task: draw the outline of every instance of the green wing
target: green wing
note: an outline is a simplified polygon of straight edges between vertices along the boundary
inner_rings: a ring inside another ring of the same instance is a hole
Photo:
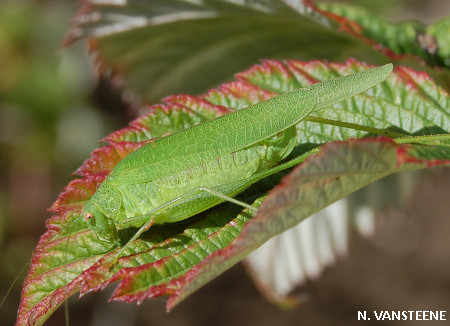
[[[257,104],[198,125],[147,144],[129,155],[120,162],[109,177],[110,182],[117,184],[146,182],[179,172],[212,160],[220,156],[242,149],[265,139],[282,131],[288,127],[293,125],[306,116],[313,110],[316,100],[314,93],[307,89],[300,89]]]
[[[229,114],[157,140],[146,145],[124,158],[115,168],[108,178],[113,184],[129,184],[147,182],[191,168],[214,159],[220,156],[245,148],[274,135],[299,122],[313,110],[323,108],[367,90],[385,79],[392,70],[392,63],[384,66],[362,72],[315,84],[309,87],[296,90]]]

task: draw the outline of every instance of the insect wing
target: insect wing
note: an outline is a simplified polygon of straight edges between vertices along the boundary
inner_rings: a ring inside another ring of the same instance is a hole
[[[367,90],[385,79],[392,70],[392,63],[383,66],[354,74],[314,84],[308,88],[298,89],[257,104],[157,140],[146,145],[128,156],[117,165],[110,177],[112,183],[121,184],[128,184],[147,182],[183,171],[252,145],[274,135],[299,122],[314,109],[321,109]]]
[[[314,109],[318,110],[329,106],[363,92],[378,84],[387,78],[393,69],[393,64],[386,64],[386,65],[361,72],[314,84],[308,88],[316,95],[317,101],[316,105]]]
[[[299,89],[292,92],[287,93],[238,111],[229,114],[157,140],[144,146],[126,157],[118,164],[109,177],[109,181],[115,184],[129,184],[147,182],[183,171],[213,160],[220,156],[226,155],[254,144],[278,133],[295,124],[309,114],[314,108],[316,101],[314,93],[307,89]]]

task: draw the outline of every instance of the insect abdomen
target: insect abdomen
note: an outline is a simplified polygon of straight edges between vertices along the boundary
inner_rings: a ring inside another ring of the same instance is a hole
[[[124,218],[127,218],[144,215],[153,209],[185,194],[191,190],[201,186],[212,188],[228,183],[245,179],[256,173],[270,167],[274,163],[266,161],[265,154],[268,146],[258,145],[234,153],[219,157],[215,160],[203,164],[169,176],[158,179],[154,181],[144,183],[123,185],[118,187],[123,199]],[[170,222],[183,219],[193,215],[194,214],[186,214],[185,218],[181,212],[181,216],[170,218]]]

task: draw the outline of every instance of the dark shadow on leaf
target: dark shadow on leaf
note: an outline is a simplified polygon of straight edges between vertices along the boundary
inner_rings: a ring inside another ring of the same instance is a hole
[[[414,136],[433,135],[440,134],[448,134],[448,131],[447,131],[440,127],[433,125],[435,126],[431,126],[425,127],[413,133]]]

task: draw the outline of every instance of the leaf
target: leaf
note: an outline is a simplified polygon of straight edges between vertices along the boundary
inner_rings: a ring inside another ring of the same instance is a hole
[[[407,55],[420,57],[429,64],[450,67],[450,53],[449,46],[450,18],[445,18],[435,23],[428,26],[415,21],[397,23],[393,23],[386,19],[363,8],[354,6],[336,3],[321,3],[317,6],[323,11],[324,15],[337,22],[341,25],[343,30],[372,44],[376,47],[390,56],[399,58]]]
[[[427,27],[425,35],[421,37],[422,40],[420,41],[423,48],[429,53],[437,57],[437,59],[442,61],[446,67],[450,67],[450,18],[445,18],[438,21]]]
[[[293,290],[303,285],[309,280],[316,280],[322,273],[325,268],[334,264],[340,258],[347,255],[349,235],[351,228],[360,221],[364,222],[365,229],[359,231],[364,235],[372,235],[374,219],[372,211],[368,207],[364,208],[370,215],[361,216],[360,209],[354,218],[350,219],[348,198],[343,198],[312,215],[302,222],[276,236],[271,238],[247,256],[243,262],[250,275],[263,296],[268,300],[284,308],[291,308],[301,304],[301,298],[291,294]],[[368,203],[361,202],[362,206]]]
[[[263,0],[249,1],[220,0],[191,2],[179,0],[130,0],[125,2],[111,1],[84,1],[81,9],[76,17],[66,43],[70,43],[81,38],[89,38],[89,46],[98,58],[97,63],[100,70],[108,73],[111,69],[116,73],[114,83],[122,86],[139,101],[151,103],[168,94],[181,93],[197,94],[211,87],[230,80],[237,71],[241,71],[262,58],[280,59],[285,58],[308,60],[325,57],[330,60],[344,60],[352,55],[361,60],[373,59],[386,64],[385,58],[370,47],[357,40],[330,28],[327,18],[318,14],[309,2],[276,0],[270,1]],[[333,51],[322,44],[332,45]]]
[[[183,285],[170,296],[167,305],[169,310],[190,294],[219,274],[241,260],[252,251],[274,236],[294,226],[307,217],[348,194],[366,185],[390,174],[403,170],[419,169],[428,163],[411,155],[415,146],[397,146],[390,139],[366,140],[352,140],[342,143],[337,142],[325,145],[321,153],[311,158],[283,179],[282,183],[276,187],[264,201],[254,217],[247,223],[238,237],[227,247],[215,252],[190,271],[178,282]],[[450,165],[448,157],[442,164]],[[117,289],[122,287],[122,282]]]
[[[197,94],[211,87],[230,80],[235,72],[243,70],[261,58],[311,60],[318,58],[341,61],[351,57],[379,64],[387,63],[385,55],[397,59],[414,56],[422,59],[433,65],[449,65],[448,19],[427,27],[413,22],[394,24],[366,10],[345,5],[331,4],[320,4],[318,8],[312,1],[258,0],[250,1],[216,0],[193,2],[179,0],[149,1],[134,0],[124,1],[83,1],[82,8],[74,19],[72,28],[66,40],[66,44],[88,37],[91,51],[96,55],[99,69],[107,74],[114,72],[114,84],[120,86],[126,91],[127,99],[133,98],[136,105],[151,103],[168,94],[181,93]]]
[[[77,171],[81,178],[71,181],[50,209],[56,215],[47,221],[47,231],[41,238],[35,250],[32,263],[24,285],[17,325],[41,325],[54,310],[72,294],[102,289],[113,282],[120,281],[112,299],[132,302],[166,294],[174,294],[169,303],[169,309],[202,284],[239,260],[266,240],[321,208],[367,184],[388,174],[410,169],[416,169],[449,164],[450,154],[447,146],[397,145],[387,138],[363,140],[349,139],[366,137],[370,134],[360,129],[368,128],[381,134],[389,133],[426,135],[446,133],[450,128],[448,94],[433,83],[427,75],[400,67],[383,83],[365,93],[320,112],[298,125],[299,143],[293,155],[300,155],[312,147],[326,144],[319,156],[311,158],[283,179],[283,184],[271,192],[255,218],[233,205],[221,205],[192,218],[176,223],[152,227],[129,247],[115,265],[111,266],[111,259],[119,250],[97,239],[79,216],[84,204],[94,193],[98,185],[121,159],[153,138],[177,131],[273,96],[280,92],[369,68],[369,65],[350,60],[343,64],[290,61],[266,61],[238,75],[238,81],[222,85],[199,97],[180,95],[166,98],[163,104],[151,106],[147,114],[134,121],[127,127],[104,138],[107,145],[97,148]],[[262,196],[278,183],[283,173],[261,181],[241,195],[241,199],[259,205]],[[295,220],[286,219],[297,200],[308,202]],[[122,240],[129,239],[136,230],[132,228],[118,231]],[[319,123],[314,119],[341,119],[335,124]],[[223,259],[222,267],[211,264],[217,259]],[[345,142],[328,143],[337,139]],[[275,201],[277,209],[271,206]]]

